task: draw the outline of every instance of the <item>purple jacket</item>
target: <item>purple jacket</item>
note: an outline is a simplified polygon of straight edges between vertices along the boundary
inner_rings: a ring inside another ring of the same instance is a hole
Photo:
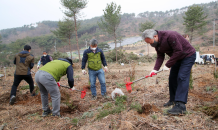
[[[157,52],[157,58],[156,63],[154,69],[155,70],[159,70],[163,62],[165,57],[165,52],[170,58],[165,65],[170,68],[179,60],[183,59],[192,55],[196,52],[194,48],[191,45],[185,38],[175,31],[157,31],[158,33],[158,40],[159,44],[155,49]]]

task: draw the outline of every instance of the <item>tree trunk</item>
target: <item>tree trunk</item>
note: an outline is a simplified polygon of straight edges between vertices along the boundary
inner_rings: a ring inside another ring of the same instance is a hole
[[[70,50],[71,60],[72,58],[72,50],[71,46],[70,39],[69,37],[69,42]]]
[[[120,52],[121,50],[121,40],[120,42]]]
[[[116,37],[115,30],[114,31],[114,39],[115,45],[116,57],[116,64],[117,62],[117,49],[116,45],[117,45],[116,41]]]
[[[77,27],[75,14],[74,15],[75,30],[76,36],[77,47],[79,58],[79,62],[81,62],[80,55],[80,51],[78,43],[78,38],[77,31]]]
[[[190,44],[191,44],[193,36],[194,29],[192,27],[191,31],[190,40]]]

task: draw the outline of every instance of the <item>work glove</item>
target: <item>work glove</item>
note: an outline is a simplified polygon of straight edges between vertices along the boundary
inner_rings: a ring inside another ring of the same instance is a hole
[[[167,71],[171,69],[169,68],[165,65],[164,64],[163,71]]]
[[[86,70],[83,69],[82,72],[85,76],[86,73]]]
[[[152,76],[153,71],[155,74],[159,71],[155,70],[152,70],[149,75]]]
[[[39,69],[39,65],[37,65],[37,69]]]
[[[106,73],[107,71],[108,73],[108,69],[107,66],[104,67]]]
[[[75,90],[75,87],[74,87],[72,88],[71,89],[71,90]]]
[[[57,82],[58,87],[60,87],[60,82]]]

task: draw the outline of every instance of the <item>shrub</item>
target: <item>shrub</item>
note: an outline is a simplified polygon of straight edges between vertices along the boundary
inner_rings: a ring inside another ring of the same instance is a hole
[[[141,107],[140,103],[136,102],[134,103],[132,103],[130,107],[131,109],[135,109],[138,113],[142,113],[142,105]]]
[[[79,63],[79,59],[73,59],[72,62],[75,63]]]
[[[107,102],[103,104],[103,108],[106,109],[108,109],[112,107],[114,105],[110,102]]]
[[[157,119],[157,115],[153,115],[151,116],[155,121]]]
[[[109,110],[105,110],[101,111],[97,116],[97,119],[101,119],[109,115],[110,114]]]
[[[205,88],[207,89],[206,90],[207,92],[210,91],[211,87],[209,86]]]
[[[115,105],[119,105],[124,104],[127,100],[127,96],[125,95],[121,96],[116,97]]]
[[[137,55],[132,52],[128,54],[128,52],[126,56],[127,56],[127,59],[132,60],[138,60],[139,58]]]
[[[84,112],[82,116],[82,119],[84,119],[88,117],[90,118],[93,117],[93,112]]]
[[[71,119],[73,120],[71,121],[74,126],[78,126],[77,125],[79,121],[77,118],[73,118],[75,119]]]
[[[25,85],[27,86],[21,86],[21,88],[19,89],[24,90],[29,89],[29,85]]]
[[[113,108],[110,108],[113,106],[112,103],[108,103],[104,104],[104,109],[107,109],[105,110],[99,111],[101,112],[97,115],[97,119],[101,119],[109,115],[110,114],[120,113],[124,110],[126,109],[125,105],[124,105],[127,100],[127,96],[125,95],[117,97],[116,98],[115,105],[117,105]]]
[[[56,60],[60,58],[65,58],[69,56],[65,53],[62,53],[58,51],[54,53],[52,54],[54,55],[51,55],[54,61],[55,60]]]
[[[144,49],[140,51],[140,53],[144,53],[146,51]]]
[[[216,78],[217,80],[218,76],[218,71],[217,69],[215,73],[214,71],[214,78]]]
[[[129,63],[129,61],[134,60],[138,60],[139,58],[137,55],[131,52],[132,53],[125,53],[125,51],[117,51],[117,58],[119,62],[124,63]],[[115,62],[116,60],[116,51],[114,50],[110,51],[109,52],[105,54],[105,57],[108,62]]]
[[[154,60],[154,58],[148,55],[143,55],[145,56],[140,57],[138,61],[141,62],[145,63],[146,62],[153,62]]]
[[[41,57],[34,57],[34,63],[37,64]]]

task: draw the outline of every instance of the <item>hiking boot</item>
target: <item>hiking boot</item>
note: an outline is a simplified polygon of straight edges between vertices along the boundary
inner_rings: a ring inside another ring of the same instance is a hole
[[[61,117],[61,115],[59,114],[51,114],[52,117]]]
[[[34,93],[31,93],[31,96],[36,96],[38,94]]]
[[[168,107],[175,104],[175,102],[173,101],[169,101],[162,106],[167,107]]]
[[[49,109],[45,111],[44,110],[42,116],[44,117],[49,115],[51,112],[51,110]]]
[[[16,98],[13,94],[10,99],[10,100],[9,104],[12,105],[15,103],[16,99]]]
[[[184,114],[186,112],[186,108],[185,103],[181,102],[175,102],[175,106],[171,109],[167,111],[169,114],[175,115]]]
[[[92,95],[92,100],[97,100],[97,96]]]

